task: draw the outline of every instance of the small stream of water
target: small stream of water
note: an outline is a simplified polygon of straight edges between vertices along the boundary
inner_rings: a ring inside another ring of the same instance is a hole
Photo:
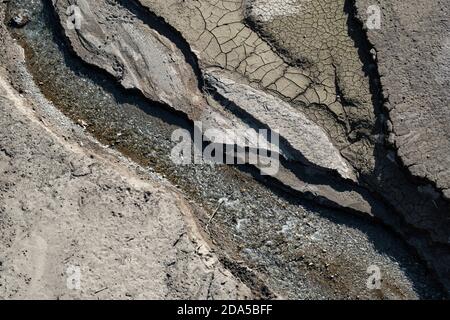
[[[372,225],[367,220],[339,212],[321,208],[305,200],[286,195],[280,191],[269,188],[237,168],[226,166],[195,165],[177,166],[169,159],[170,151],[174,144],[171,140],[171,133],[178,128],[191,129],[191,124],[184,118],[171,112],[161,105],[144,99],[139,93],[124,90],[107,75],[95,68],[88,66],[71,52],[60,32],[48,1],[34,0],[10,1],[9,9],[25,8],[31,13],[32,21],[23,29],[10,29],[26,50],[28,68],[44,94],[51,101],[75,122],[83,121],[87,123],[87,129],[103,143],[119,150],[134,160],[163,174],[193,200],[211,212],[215,210],[220,199],[225,199],[209,229],[211,238],[215,243],[225,265],[245,282],[265,295],[264,285],[254,281],[254,274],[258,274],[269,287],[289,298],[403,297],[431,297],[439,293],[427,276],[426,270],[399,240],[379,225]],[[385,273],[384,291],[371,291],[366,288],[367,266],[377,264]],[[198,216],[203,227],[209,218]],[[234,261],[243,261],[251,270]]]

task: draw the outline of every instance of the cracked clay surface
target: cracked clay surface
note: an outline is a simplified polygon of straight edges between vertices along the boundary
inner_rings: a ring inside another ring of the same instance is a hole
[[[450,293],[450,147],[448,2],[437,0],[416,2],[375,0],[87,0],[13,1],[0,5],[1,18],[0,83],[1,128],[0,155],[0,247],[0,297],[84,298],[225,299],[269,298],[334,299],[407,299],[444,297]],[[202,133],[207,143],[221,136],[223,145],[239,148],[253,147],[261,138],[270,147],[274,142],[251,130],[261,128],[280,132],[279,171],[264,177],[262,164],[178,166],[169,160],[174,144],[172,133],[179,128]],[[68,293],[62,284],[63,267],[73,262],[84,266],[87,287],[77,293]],[[372,265],[380,266],[385,276],[381,289],[369,290],[366,285],[366,269]],[[381,7],[381,30],[367,30],[368,6]],[[81,16],[80,28],[69,28],[70,6],[76,6]],[[27,20],[19,27],[16,22],[25,9]],[[245,132],[242,140],[232,130]]]

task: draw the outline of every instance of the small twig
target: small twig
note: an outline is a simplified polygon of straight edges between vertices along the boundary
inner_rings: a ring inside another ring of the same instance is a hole
[[[206,226],[206,230],[208,230],[210,224],[215,216],[219,210],[221,206],[224,201],[220,201],[223,199],[221,199],[220,198],[219,203],[217,207],[211,216]]]

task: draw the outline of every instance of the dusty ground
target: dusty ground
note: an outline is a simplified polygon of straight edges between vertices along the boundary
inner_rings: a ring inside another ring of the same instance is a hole
[[[79,0],[87,27],[74,32],[65,23],[67,1],[10,2],[6,23],[22,8],[28,9],[31,21],[23,28],[1,26],[1,139],[0,144],[2,253],[0,257],[0,296],[7,298],[30,297],[55,298],[254,298],[435,298],[445,296],[449,285],[449,204],[446,198],[447,122],[428,123],[427,135],[415,135],[418,141],[428,141],[430,136],[440,138],[420,161],[411,142],[405,144],[401,130],[414,130],[415,125],[427,117],[398,105],[395,73],[387,73],[386,69],[396,69],[403,80],[420,72],[421,68],[407,69],[398,61],[406,49],[384,47],[402,34],[389,18],[395,15],[397,20],[401,6],[384,10],[386,29],[367,35],[361,27],[365,1],[289,1],[279,6],[280,1],[217,1],[199,0],[182,2]],[[176,166],[167,158],[173,145],[170,134],[178,127],[191,129],[191,121],[203,120],[207,127],[247,128],[257,124],[282,129],[282,171],[272,178],[262,178],[253,167],[197,166]],[[439,84],[431,112],[440,119],[446,119],[445,94],[446,73],[438,71],[435,79]],[[81,290],[68,290],[66,268],[79,265],[82,276]],[[371,290],[366,285],[370,265],[380,266],[383,275],[381,289]],[[415,102],[430,100],[411,86],[407,91]],[[439,64],[445,65],[445,50],[432,46]],[[439,20],[434,10],[421,13]],[[414,168],[421,166],[431,174],[423,174]],[[94,142],[85,128],[104,144]],[[444,22],[434,34],[449,28]],[[123,157],[118,151],[136,161],[140,166]],[[379,54],[374,56],[369,39]],[[406,39],[400,48],[410,47]],[[419,41],[418,50],[427,46]],[[9,32],[20,41],[12,41]],[[18,44],[26,48],[24,56]]]

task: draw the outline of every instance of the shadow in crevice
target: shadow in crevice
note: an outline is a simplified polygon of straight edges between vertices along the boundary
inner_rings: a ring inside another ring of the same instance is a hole
[[[418,191],[418,187],[431,182],[413,177],[409,171],[402,163],[396,151],[384,141],[384,143],[374,143],[373,155],[376,163],[373,172],[361,175],[362,179],[391,210],[395,214],[401,217],[393,226],[400,234],[414,242],[420,256],[425,259],[433,272],[444,286],[448,296],[450,290],[450,272],[446,266],[450,261],[450,249],[447,240],[450,235],[450,224],[448,218],[450,206],[442,197],[434,199]],[[367,30],[358,16],[355,0],[345,0],[344,11],[348,16],[347,23],[349,37],[353,40],[363,67],[363,71],[369,80],[370,88],[376,121],[372,134],[386,137],[390,134],[386,124],[389,119],[389,113],[385,106],[387,100],[384,96],[377,63],[370,52],[375,49],[369,40]],[[434,238],[441,238],[440,242],[431,240],[431,232],[435,233]],[[435,251],[439,252],[439,256],[434,255]]]
[[[47,23],[49,23],[54,33],[53,37],[53,41],[57,43],[60,51],[64,54],[64,61],[69,68],[76,71],[79,76],[94,80],[96,84],[112,94],[119,103],[124,103],[136,105],[147,114],[162,119],[167,123],[187,130],[192,133],[193,129],[192,123],[183,113],[177,113],[169,107],[163,104],[151,102],[147,99],[139,92],[127,90],[123,89],[113,78],[98,68],[88,65],[73,54],[69,45],[60,39],[66,39],[61,33],[61,28],[53,22],[58,21],[54,15],[53,10],[48,1],[44,1]],[[358,229],[367,234],[380,251],[393,256],[398,261],[396,248],[391,249],[386,247],[383,239],[383,235],[376,231],[382,229],[387,232],[385,228],[380,225],[380,229],[374,228],[365,220],[361,218],[351,217],[345,214],[333,213],[319,209],[316,203],[311,202],[307,203],[302,199],[297,198],[298,194],[293,195],[278,187],[271,188],[270,183],[266,183],[271,191],[287,201],[300,205],[306,206],[312,211],[318,212],[331,221]],[[249,173],[256,177],[254,173],[255,168],[248,166],[238,168],[242,171]],[[426,296],[427,292],[419,288],[418,291],[420,295]],[[415,283],[421,279],[413,279]]]

